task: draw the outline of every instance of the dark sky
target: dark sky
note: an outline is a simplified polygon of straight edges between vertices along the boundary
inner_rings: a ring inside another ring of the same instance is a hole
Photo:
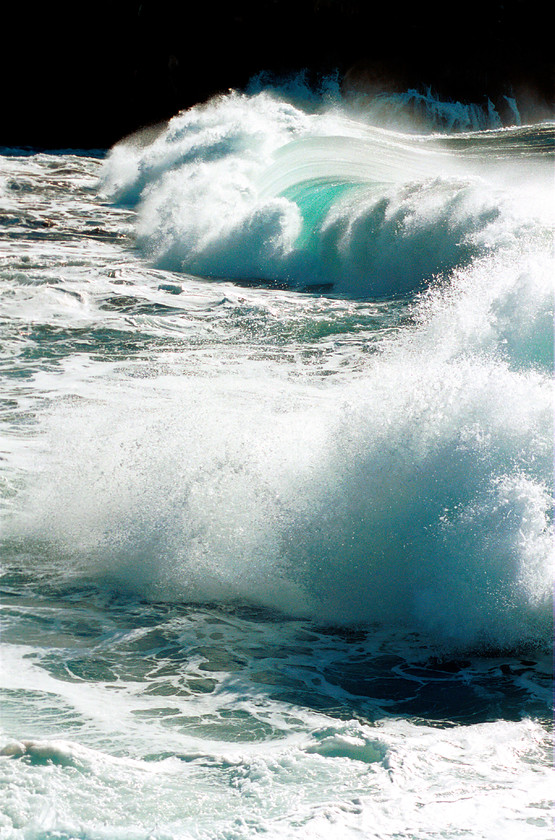
[[[430,84],[446,97],[476,100],[514,81],[542,88],[544,96],[552,83],[552,30],[546,6],[535,1],[507,0],[503,3],[469,0],[463,4],[369,2],[350,0],[240,0],[225,3],[155,0],[104,0],[94,3],[42,3],[39,7],[12,3],[7,10],[5,36],[10,48],[2,54],[3,110],[0,145],[107,147],[127,132],[164,118],[219,91],[244,85],[250,76],[262,69],[282,73],[307,67],[316,74],[337,68],[342,73],[357,62],[386,67],[388,74],[411,83]]]

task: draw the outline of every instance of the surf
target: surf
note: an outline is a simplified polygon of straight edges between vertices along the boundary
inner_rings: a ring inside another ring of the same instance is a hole
[[[135,213],[135,234],[125,243],[141,270],[102,269],[70,305],[101,326],[95,335],[111,349],[109,330],[144,334],[144,375],[135,375],[135,357],[91,361],[102,382],[102,396],[88,380],[87,361],[70,380],[82,383],[79,400],[63,400],[41,418],[37,459],[11,519],[10,539],[24,538],[49,560],[51,574],[155,601],[253,605],[335,625],[402,625],[432,637],[440,648],[471,650],[519,650],[548,644],[551,632],[552,520],[552,189],[553,126],[549,125],[453,134],[406,134],[324,99],[308,101],[269,91],[228,94],[178,115],[156,133],[116,145],[103,164],[100,192],[115,214]]]
[[[328,285],[339,295],[380,298],[416,293],[437,277],[446,277],[501,244],[500,227],[509,238],[528,237],[528,220],[517,212],[521,198],[514,183],[525,176],[534,183],[537,202],[549,206],[548,169],[553,151],[553,129],[546,125],[542,147],[526,128],[461,134],[457,146],[453,136],[413,135],[382,128],[335,105],[302,105],[267,91],[256,94],[230,94],[178,115],[150,144],[135,144],[132,139],[112,149],[103,176],[103,194],[112,201],[138,208],[137,243],[146,256],[158,267],[208,277],[284,284],[296,290]],[[550,234],[547,209],[541,222],[545,241]]]

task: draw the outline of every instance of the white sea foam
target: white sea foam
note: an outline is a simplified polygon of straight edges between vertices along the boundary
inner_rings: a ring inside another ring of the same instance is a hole
[[[273,838],[291,837],[332,838],[339,829],[344,837],[385,837],[392,831],[416,837],[426,833],[446,838],[464,826],[473,836],[490,840],[499,836],[548,839],[551,825],[543,812],[552,795],[552,772],[536,764],[548,748],[544,731],[534,722],[484,724],[475,727],[441,730],[400,721],[385,721],[375,729],[349,720],[316,730],[309,744],[276,743],[269,752],[262,744],[246,747],[233,763],[214,754],[211,767],[169,760],[144,762],[117,759],[74,744],[34,742],[23,757],[0,756],[0,774],[7,790],[1,831],[14,840],[52,836],[88,840],[191,837],[247,840],[255,829]],[[60,754],[73,760],[59,762]],[[55,760],[43,765],[49,754]],[[87,769],[80,762],[87,756]]]

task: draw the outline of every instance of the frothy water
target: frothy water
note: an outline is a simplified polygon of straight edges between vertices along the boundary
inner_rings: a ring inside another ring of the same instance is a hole
[[[207,276],[284,283],[297,289],[332,284],[335,293],[353,296],[390,296],[415,292],[434,277],[450,275],[483,254],[500,247],[505,239],[530,239],[528,200],[522,213],[522,191],[506,189],[516,180],[532,189],[536,211],[544,212],[542,230],[535,233],[547,243],[551,193],[546,159],[553,142],[551,127],[511,129],[487,134],[490,146],[483,150],[462,136],[455,153],[447,138],[400,135],[354,119],[333,108],[304,110],[276,96],[262,93],[255,96],[234,94],[177,116],[155,140],[146,146],[129,141],[113,149],[104,174],[104,193],[119,202],[139,207],[138,239],[143,249],[159,266]]]
[[[4,155],[0,174],[3,405],[2,483],[5,704],[0,764],[6,792],[0,831],[7,838],[126,838],[369,837],[550,837],[552,778],[550,753],[552,601],[553,123],[462,133],[407,133],[382,118],[384,101],[366,110],[340,106],[328,88],[320,96],[253,88],[249,94],[231,93],[175,117],[165,128],[119,143],[104,160],[82,155]]]

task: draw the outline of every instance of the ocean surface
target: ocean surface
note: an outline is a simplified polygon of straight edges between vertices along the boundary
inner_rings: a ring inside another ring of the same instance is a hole
[[[312,92],[299,83],[278,89],[260,80],[245,93],[231,92],[122,142],[108,152],[3,150],[0,159],[0,242],[2,714],[0,732],[0,839],[7,840],[351,840],[355,838],[553,840],[554,788],[552,725],[553,252],[555,122],[521,126],[501,127],[494,109],[435,102],[430,93],[343,104],[331,85]]]

